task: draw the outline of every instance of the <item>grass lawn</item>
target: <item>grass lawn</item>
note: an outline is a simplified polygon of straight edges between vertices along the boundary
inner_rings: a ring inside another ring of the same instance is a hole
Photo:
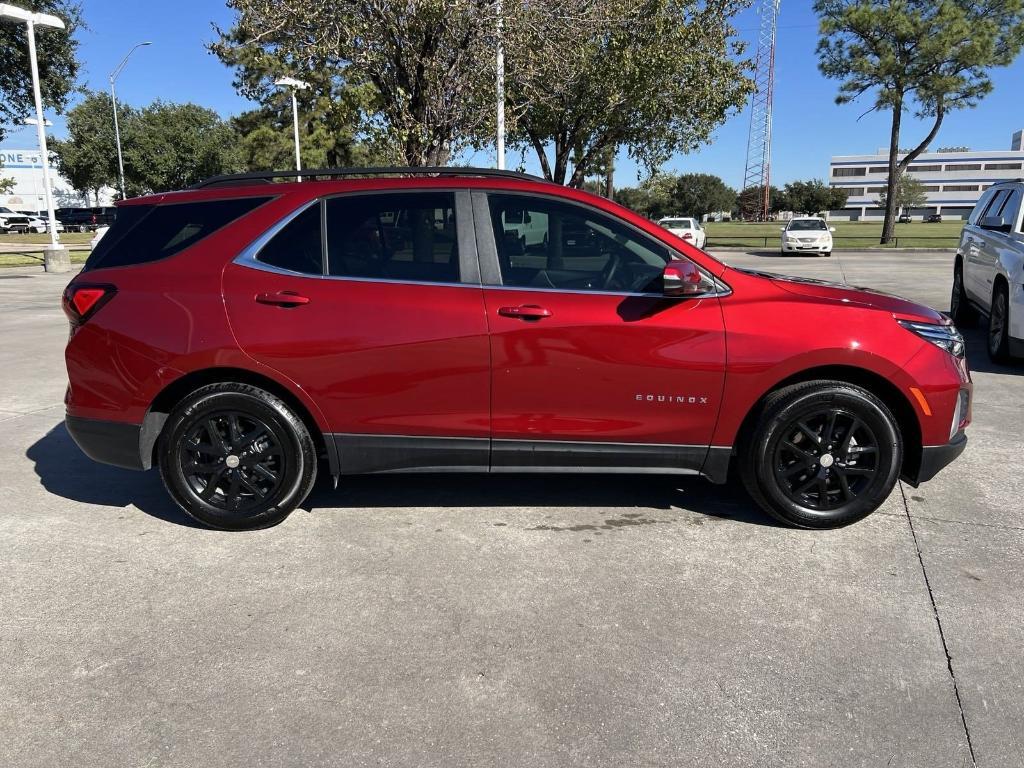
[[[780,227],[785,226],[785,222],[761,223],[733,222],[710,222],[704,225],[707,232],[709,247],[734,245],[752,247],[765,247],[765,237],[769,248],[779,248]],[[918,221],[908,224],[897,224],[895,229],[896,245],[900,247],[941,248],[956,248],[964,221],[953,220],[935,224],[928,224]],[[878,243],[881,233],[881,222],[833,222],[829,225],[835,227],[834,244],[837,249],[853,248],[880,247]]]
[[[18,253],[0,253],[0,268],[4,267],[23,266],[42,266],[43,262],[43,258],[42,253]],[[70,251],[70,259],[72,264],[81,264],[85,262],[89,254],[89,251]]]
[[[0,242],[7,244],[31,244],[35,245],[46,244],[50,242],[48,234],[43,233],[39,234],[33,233],[18,234],[12,233],[4,235],[0,235]],[[94,236],[92,232],[85,233],[67,232],[58,234],[61,244],[88,244]]]

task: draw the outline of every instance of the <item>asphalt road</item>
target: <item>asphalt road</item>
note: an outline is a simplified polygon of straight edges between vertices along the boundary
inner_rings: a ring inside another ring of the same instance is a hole
[[[716,766],[879,766],[999,768],[1024,764],[1024,479],[1024,366],[997,369],[986,361],[980,331],[968,335],[977,391],[970,445],[961,460],[922,488],[899,487],[879,512],[851,528],[826,533],[775,527],[736,489],[716,488],[697,478],[541,476],[360,478],[316,491],[308,506],[271,531],[232,535],[193,527],[167,502],[157,477],[95,465],[79,453],[62,426],[64,319],[57,306],[64,278],[23,269],[0,271],[0,576],[0,765],[6,766]],[[869,285],[948,309],[950,255],[922,253],[846,253],[827,259],[727,254],[730,263]]]

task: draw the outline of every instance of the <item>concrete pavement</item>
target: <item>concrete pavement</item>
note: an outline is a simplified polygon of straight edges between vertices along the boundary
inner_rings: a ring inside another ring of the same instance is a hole
[[[1006,766],[1024,763],[1024,674],[1020,651],[1024,548],[1024,483],[1018,470],[1023,439],[1024,369],[988,365],[978,330],[968,336],[977,392],[970,446],[959,462],[919,489],[899,487],[879,513],[840,532],[804,532],[775,527],[738,489],[718,488],[696,478],[541,476],[395,476],[350,479],[336,492],[321,486],[303,510],[272,530],[233,535],[193,527],[166,499],[157,477],[95,465],[78,452],[61,425],[66,325],[57,304],[65,280],[36,269],[0,270],[0,501],[0,659],[0,765],[312,766],[317,765],[536,766],[956,766]],[[950,254],[838,254],[831,259],[728,254],[729,263],[871,285],[948,309]]]

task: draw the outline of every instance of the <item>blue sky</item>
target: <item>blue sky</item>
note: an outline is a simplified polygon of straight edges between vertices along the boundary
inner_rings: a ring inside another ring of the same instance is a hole
[[[203,47],[215,37],[211,24],[230,25],[231,14],[220,0],[179,0],[173,3],[147,1],[128,3],[118,0],[84,0],[84,13],[90,29],[80,32],[83,84],[92,89],[107,88],[107,75],[136,41],[151,40],[154,45],[138,50],[118,80],[118,98],[138,107],[157,98],[170,101],[191,101],[215,109],[225,118],[251,107],[231,88],[232,73]],[[889,116],[873,114],[857,119],[871,104],[834,105],[837,82],[824,79],[816,69],[817,27],[810,0],[782,0],[779,24],[773,152],[773,184],[806,177],[826,177],[830,155],[872,152],[888,143]],[[1021,106],[1021,85],[1024,81],[1024,56],[1011,67],[993,72],[995,90],[978,108],[949,116],[933,146],[962,145],[981,150],[1009,148],[1011,133],[1024,127],[1024,110]],[[745,109],[718,130],[712,143],[692,154],[671,159],[666,169],[716,173],[733,185],[741,185],[750,112]],[[634,184],[638,173],[636,165],[623,154],[617,164],[617,186]],[[758,23],[758,15],[748,10],[736,20],[742,36],[753,43]],[[902,144],[906,147],[925,134],[927,126],[905,118]],[[4,141],[7,146],[35,146],[32,129],[17,129]],[[472,159],[481,166],[493,163],[493,154],[480,153]],[[64,126],[61,117],[52,114],[55,135],[63,135]],[[537,170],[532,154],[527,154],[527,170]],[[518,154],[509,153],[509,166],[518,165]]]

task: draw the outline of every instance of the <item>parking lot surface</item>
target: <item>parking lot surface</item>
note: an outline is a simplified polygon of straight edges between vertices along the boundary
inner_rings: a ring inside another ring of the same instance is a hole
[[[1024,765],[1024,479],[1024,368],[990,365],[980,329],[967,332],[976,393],[969,447],[959,461],[919,489],[900,484],[880,512],[849,528],[819,533],[774,526],[738,489],[715,487],[697,478],[642,476],[380,476],[345,480],[336,492],[322,484],[302,510],[274,529],[235,535],[196,528],[167,501],[157,476],[95,465],[76,449],[62,426],[66,324],[57,302],[68,277],[16,268],[0,272],[0,554],[0,766],[223,766],[851,766],[996,767]],[[731,264],[871,286],[948,310],[950,253],[838,253],[830,259],[729,252],[719,255]]]

